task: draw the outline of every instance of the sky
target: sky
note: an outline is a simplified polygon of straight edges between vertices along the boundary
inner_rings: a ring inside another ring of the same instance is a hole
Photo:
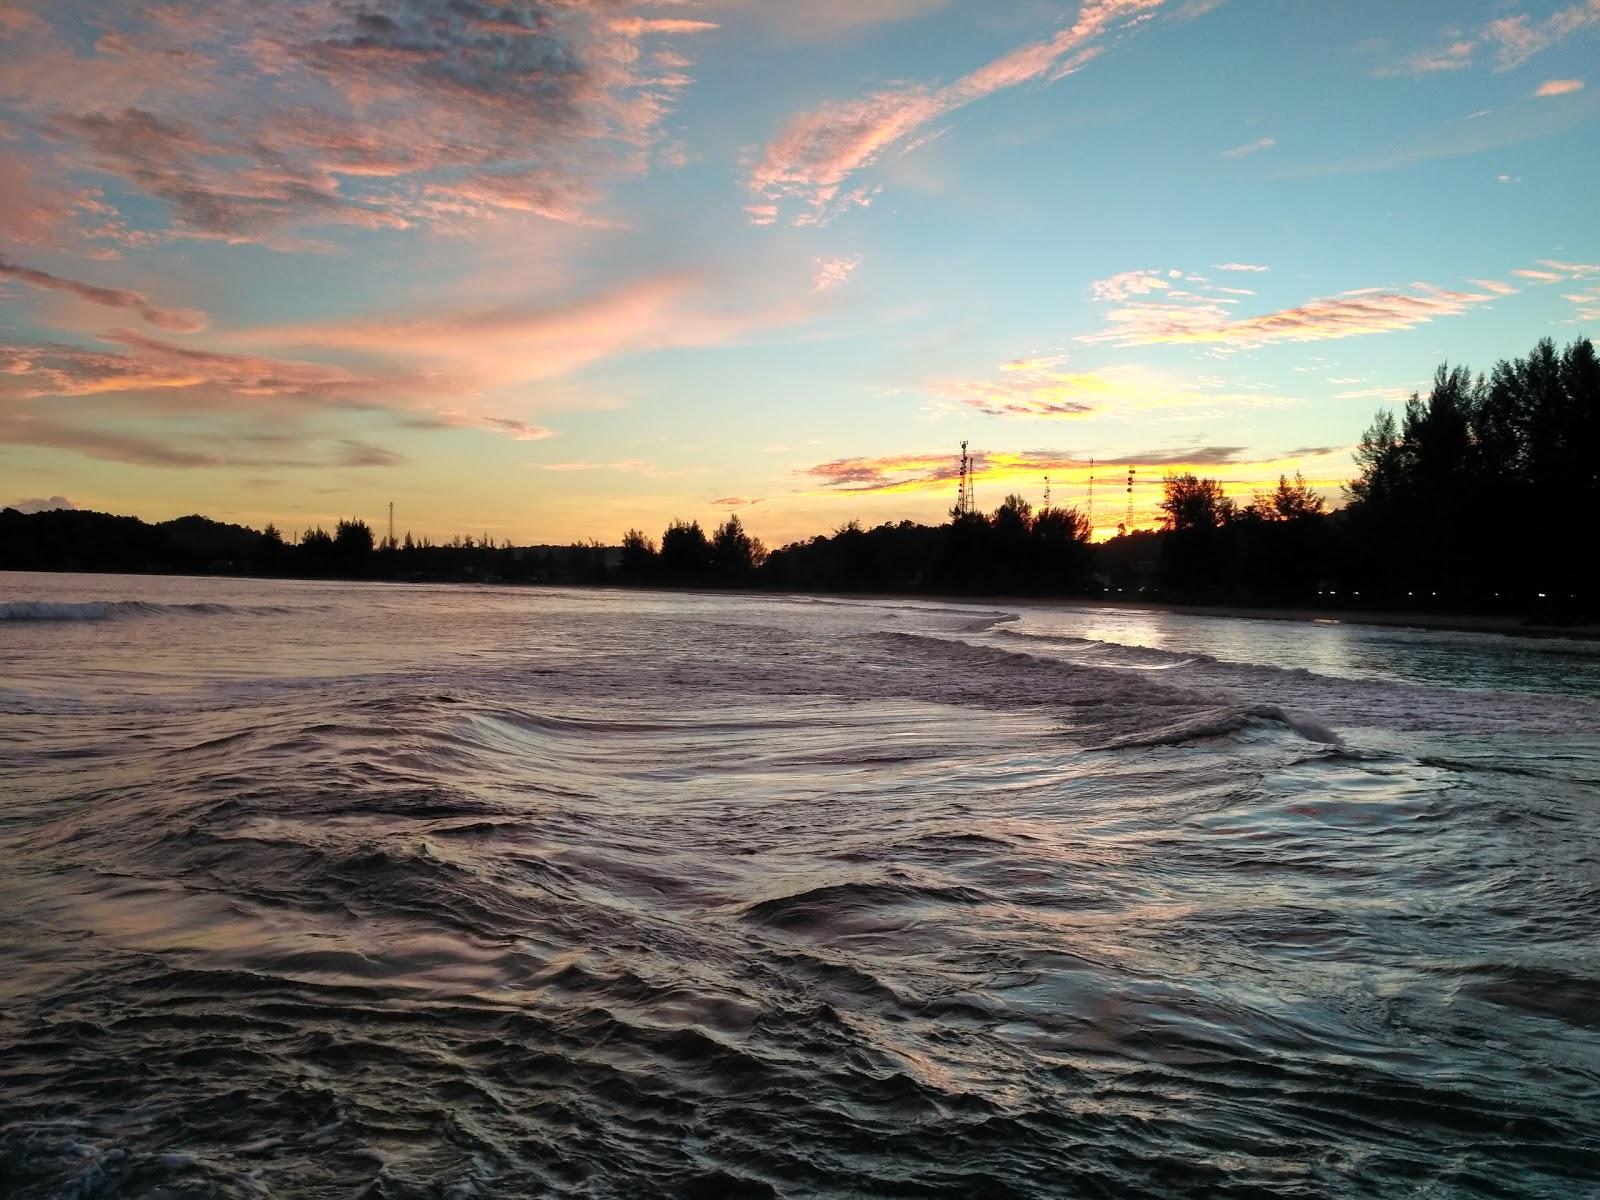
[[[675,516],[713,524],[733,513],[772,546],[847,523],[941,519],[954,501],[961,442],[971,443],[980,508],[1016,493],[1092,509],[1098,536],[1154,524],[1163,474],[1194,470],[1243,498],[1296,470],[1337,503],[1356,441],[1379,407],[1400,405],[1444,360],[1484,370],[1550,336],[1562,344],[1600,328],[1600,0],[1087,0],[0,0],[0,505],[73,506],[160,520],[192,512],[291,533],[350,515],[440,539],[464,532],[527,545],[658,531]]]

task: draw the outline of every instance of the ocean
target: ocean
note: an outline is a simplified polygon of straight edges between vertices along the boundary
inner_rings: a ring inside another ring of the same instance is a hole
[[[0,575],[0,1195],[10,1198],[351,1197],[1566,1197],[1600,1195],[1600,644],[1557,639],[1189,616],[1112,607],[114,576]]]

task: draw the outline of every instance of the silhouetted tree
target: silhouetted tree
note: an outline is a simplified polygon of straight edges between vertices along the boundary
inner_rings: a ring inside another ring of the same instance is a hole
[[[1282,473],[1275,491],[1257,493],[1248,511],[1258,519],[1272,522],[1301,520],[1324,515],[1325,501],[1305,483],[1301,473],[1297,471],[1292,485]]]
[[[1070,592],[1082,587],[1090,571],[1092,556],[1090,541],[1092,532],[1087,516],[1075,508],[1046,507],[1034,517],[1032,529],[1037,588],[1050,593]]]
[[[356,519],[341,519],[337,524],[333,539],[337,554],[343,559],[360,559],[374,551],[375,542],[373,531],[364,520]]]
[[[711,543],[711,572],[718,582],[725,584],[746,583],[755,566],[755,542],[746,532],[738,515],[733,513],[714,532]]]
[[[660,563],[663,574],[669,582],[695,583],[704,581],[711,566],[711,547],[698,521],[674,520],[663,534],[660,552]]]
[[[1339,563],[1367,597],[1383,596],[1395,602],[1451,607],[1539,603],[1549,616],[1594,600],[1596,564],[1592,515],[1600,498],[1600,367],[1592,343],[1582,338],[1561,352],[1545,338],[1525,358],[1498,363],[1488,376],[1474,379],[1464,368],[1439,367],[1427,400],[1415,395],[1407,402],[1402,423],[1382,411],[1364,436],[1356,455],[1359,474],[1346,488],[1351,502],[1339,517],[1351,534]]]
[[[1168,535],[1163,544],[1162,564],[1165,585],[1183,598],[1196,599],[1214,591],[1228,578],[1229,570],[1222,528],[1237,515],[1234,505],[1224,494],[1219,481],[1187,474],[1167,474],[1160,506]]]
[[[253,557],[252,568],[257,574],[272,575],[283,573],[286,567],[289,550],[280,531],[275,524],[269,523],[263,531]]]
[[[620,575],[625,580],[636,583],[648,581],[655,576],[658,564],[658,557],[655,543],[638,529],[629,529],[622,540],[619,568]]]

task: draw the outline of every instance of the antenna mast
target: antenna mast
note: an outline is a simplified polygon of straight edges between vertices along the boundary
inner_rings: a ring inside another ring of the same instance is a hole
[[[1044,478],[1044,508],[1049,509],[1051,501],[1051,493],[1050,478],[1047,474]]]
[[[1133,530],[1133,493],[1136,470],[1131,464],[1127,472],[1127,512],[1125,528],[1130,534]]]
[[[388,543],[391,548],[395,545],[394,526],[394,502],[391,500],[388,504]]]
[[[961,444],[960,469],[960,483],[956,508],[958,516],[969,516],[975,509],[972,477],[973,469],[972,458],[968,451],[968,442],[964,440]]]
[[[1091,530],[1091,538],[1094,527],[1094,476],[1095,460],[1091,457],[1089,461],[1089,468],[1087,502],[1087,516]]]

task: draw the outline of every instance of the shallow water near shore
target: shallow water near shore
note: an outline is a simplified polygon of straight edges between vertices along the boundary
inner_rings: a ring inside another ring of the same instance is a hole
[[[980,1196],[1566,1197],[1600,1191],[1600,644],[1491,635],[1251,621],[1110,609],[624,592],[0,574],[0,1166],[0,1194],[17,1197]]]

